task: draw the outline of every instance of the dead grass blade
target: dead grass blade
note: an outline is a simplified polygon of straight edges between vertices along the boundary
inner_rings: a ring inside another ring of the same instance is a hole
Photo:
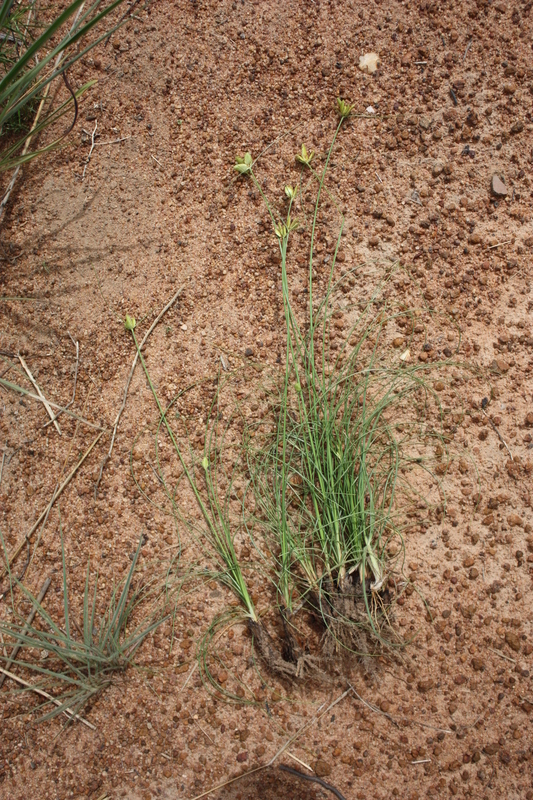
[[[0,579],[3,579],[8,573],[13,563],[36,530],[47,515],[57,499],[68,485],[77,472],[99,441],[105,431],[101,431],[72,470],[67,477],[54,493],[50,501],[30,530],[22,539],[8,558],[8,562],[0,575]]]
[[[34,387],[42,402],[50,418],[50,419],[59,435],[62,435],[59,425],[56,420],[53,412],[48,401],[42,392],[33,375],[21,355],[19,353],[18,357],[21,364],[29,379]]]
[[[72,411],[67,407],[62,406],[52,401],[48,400],[48,404],[53,408],[57,409],[61,412],[81,422],[88,427],[101,431],[106,431],[107,429],[95,423],[93,423]],[[18,385],[4,379],[0,377],[0,385],[7,389],[9,389],[32,399],[42,402],[42,398]]]

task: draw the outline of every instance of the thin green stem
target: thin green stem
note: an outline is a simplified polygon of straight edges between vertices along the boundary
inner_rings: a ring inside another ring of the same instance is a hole
[[[188,467],[173,431],[168,421],[166,412],[163,408],[152,381],[144,358],[135,335],[134,326],[129,324],[127,328],[131,332],[141,364],[159,412],[179,460],[184,473],[208,528],[211,541],[224,562],[227,570],[224,577],[227,584],[239,598],[245,607],[247,614],[253,621],[257,621],[257,615],[236,555],[231,534],[228,528],[227,522],[215,496],[215,492],[209,471],[209,465],[204,463],[204,469],[211,514],[201,495],[194,477]]]

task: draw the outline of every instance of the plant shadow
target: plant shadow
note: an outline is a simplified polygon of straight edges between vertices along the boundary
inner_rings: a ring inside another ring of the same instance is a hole
[[[326,790],[323,786],[308,781],[275,767],[268,767],[251,774],[247,775],[212,794],[213,800],[271,800],[319,800],[319,798],[334,797],[335,795]]]

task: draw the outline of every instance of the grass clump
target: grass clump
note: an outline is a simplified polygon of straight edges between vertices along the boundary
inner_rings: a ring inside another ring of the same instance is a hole
[[[123,1],[117,0],[106,4],[98,0],[85,8],[85,0],[73,0],[58,15],[44,23],[38,18],[38,5],[34,0],[23,6],[11,0],[0,0],[0,173],[32,159],[56,146],[72,128],[76,120],[78,98],[96,82],[92,80],[73,90],[67,78],[67,71],[96,45],[104,40],[121,22],[87,42],[89,36]],[[30,138],[48,128],[73,107],[75,112],[74,120],[67,131],[50,143],[35,151],[24,146]],[[70,96],[57,106],[47,101],[50,85],[58,78],[62,78]],[[30,130],[34,109],[42,103]],[[38,116],[44,106],[44,114]]]
[[[118,586],[114,587],[109,600],[102,613],[97,612],[102,603],[97,574],[92,590],[90,586],[90,564],[87,565],[81,625],[76,624],[69,594],[64,550],[62,545],[62,582],[64,615],[62,623],[57,622],[32,593],[11,575],[11,588],[18,588],[35,613],[30,625],[13,605],[13,619],[0,621],[0,632],[6,644],[22,645],[21,655],[17,655],[13,662],[19,674],[29,673],[38,679],[20,691],[46,692],[50,697],[40,708],[44,712],[39,721],[50,719],[64,712],[71,720],[110,685],[118,674],[134,663],[133,657],[146,638],[156,630],[168,617],[167,609],[168,599],[163,590],[155,590],[146,582],[135,580],[142,543],[141,539],[125,578]],[[138,614],[147,604],[153,606],[148,613]],[[9,656],[0,654],[0,663],[10,662]]]
[[[172,404],[163,409],[135,335],[135,320],[125,318],[160,414],[158,429],[165,428],[178,459],[181,477],[190,488],[201,517],[200,524],[191,522],[182,510],[177,513],[202,544],[201,550],[218,567],[204,572],[230,588],[239,606],[213,621],[199,645],[200,664],[210,684],[217,685],[208,663],[208,651],[238,619],[245,620],[258,653],[272,671],[287,678],[324,670],[324,657],[340,649],[364,654],[401,643],[391,627],[392,579],[403,557],[402,525],[408,503],[421,498],[422,482],[413,480],[414,470],[431,475],[427,460],[429,445],[438,434],[424,427],[429,407],[439,403],[425,376],[435,365],[415,364],[392,348],[390,331],[395,321],[409,316],[409,310],[390,301],[390,285],[400,267],[389,263],[374,289],[366,289],[355,305],[343,300],[346,281],[351,281],[358,267],[338,275],[337,262],[344,221],[342,213],[331,261],[325,269],[316,265],[315,249],[322,198],[339,210],[339,204],[326,186],[326,177],[338,135],[354,109],[339,98],[337,103],[338,123],[320,170],[315,167],[320,158],[303,144],[295,157],[302,174],[298,186],[284,186],[283,213],[277,212],[264,193],[251,153],[237,158],[234,168],[240,179],[252,182],[265,204],[279,252],[286,345],[284,361],[270,375],[268,410],[254,426],[246,420],[245,401],[231,397],[232,375],[214,381],[202,450],[190,443],[184,419]],[[309,236],[306,311],[297,312],[291,301],[290,247],[297,230]],[[158,476],[175,513],[180,489],[169,490],[159,463]],[[269,379],[253,377],[250,394],[263,393]],[[257,611],[258,597],[270,597],[270,607]],[[306,214],[309,185],[316,188],[313,203]],[[337,324],[339,313],[348,323],[341,337]],[[392,539],[397,539],[394,559],[389,556]],[[238,484],[244,488],[237,501],[233,488]],[[294,212],[301,210],[305,224],[301,225]],[[230,436],[231,419],[240,421]],[[314,275],[319,275],[320,297]],[[376,265],[374,279],[382,266]]]
[[[258,181],[250,154],[238,160],[235,169],[252,181],[265,202],[279,246],[286,339],[284,371],[270,422],[274,431],[264,436],[262,446],[249,448],[249,466],[256,502],[262,513],[254,525],[255,537],[261,528],[274,556],[274,572],[286,639],[285,651],[303,657],[295,614],[302,609],[310,610],[328,632],[321,642],[330,651],[333,643],[357,650],[368,650],[368,633],[375,643],[390,643],[396,638],[390,634],[387,545],[399,533],[396,495],[399,483],[407,483],[402,473],[421,461],[405,452],[397,424],[413,436],[420,421],[419,413],[434,396],[424,380],[425,365],[410,366],[392,357],[386,326],[399,314],[388,301],[378,299],[385,287],[363,301],[363,313],[356,315],[341,346],[334,350],[336,303],[341,285],[349,276],[334,278],[344,221],[342,217],[323,298],[316,302],[314,280],[317,221],[329,163],[339,131],[353,108],[339,98],[336,106],[340,118],[320,174],[312,167],[313,154],[303,144],[296,158],[303,171],[309,171],[318,185],[310,229],[307,318],[298,319],[290,299],[288,264],[289,239],[298,226],[292,212],[299,193],[289,186],[284,189],[289,202],[285,218],[278,220]]]

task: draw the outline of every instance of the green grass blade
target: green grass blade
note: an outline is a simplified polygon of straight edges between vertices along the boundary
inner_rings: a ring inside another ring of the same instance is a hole
[[[12,6],[13,6],[14,0],[3,0],[2,6],[0,8],[0,30],[2,30],[10,14]]]

